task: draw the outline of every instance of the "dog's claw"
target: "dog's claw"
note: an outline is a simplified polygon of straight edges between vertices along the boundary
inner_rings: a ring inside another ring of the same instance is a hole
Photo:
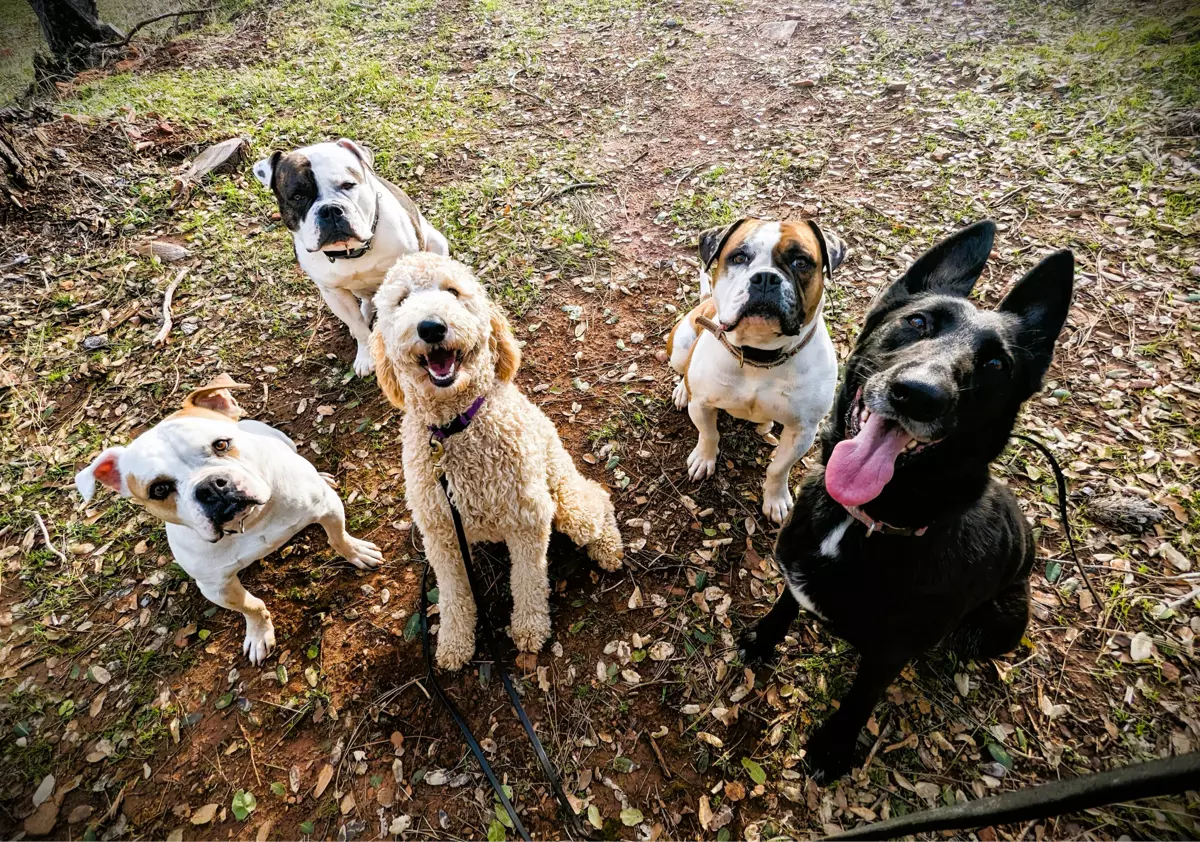
[[[705,452],[699,443],[687,457],[687,464],[689,471],[689,478],[694,481],[700,481],[714,474],[716,469],[717,454],[715,450],[710,454]]]
[[[782,524],[786,518],[793,505],[791,494],[785,485],[781,492],[774,492],[764,489],[764,496],[762,508],[764,515],[774,523]]]
[[[384,559],[382,552],[376,545],[368,541],[351,537],[347,538],[347,545],[343,554],[346,559],[357,568],[365,570],[372,570],[378,568],[382,563]]]
[[[687,408],[689,401],[688,391],[684,379],[680,377],[674,388],[672,395],[675,407],[679,410],[683,410]]]
[[[511,624],[511,636],[518,649],[523,652],[539,652],[550,636],[551,625],[549,616],[539,614],[531,617],[514,618]]]
[[[268,621],[264,623],[247,624],[247,630],[243,645],[243,652],[249,659],[253,665],[258,665],[265,660],[274,648],[276,643],[273,624]]]
[[[374,369],[375,365],[368,345],[364,343],[359,345],[353,367],[355,374],[360,377],[364,377],[371,373]]]
[[[338,485],[338,481],[333,475],[326,472],[318,472],[320,477],[321,477],[331,489],[336,489]]]

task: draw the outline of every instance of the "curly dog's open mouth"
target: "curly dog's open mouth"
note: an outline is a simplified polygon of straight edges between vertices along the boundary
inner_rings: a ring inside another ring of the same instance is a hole
[[[460,369],[461,359],[460,353],[456,350],[441,348],[434,348],[419,357],[419,364],[426,369],[431,381],[435,386],[444,388],[453,385]]]

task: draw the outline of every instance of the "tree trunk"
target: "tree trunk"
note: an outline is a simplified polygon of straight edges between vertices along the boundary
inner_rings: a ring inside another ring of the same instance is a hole
[[[90,53],[89,45],[117,40],[124,37],[120,31],[99,19],[95,0],[28,0],[38,18],[46,40],[55,58],[60,65],[68,66],[86,63]]]

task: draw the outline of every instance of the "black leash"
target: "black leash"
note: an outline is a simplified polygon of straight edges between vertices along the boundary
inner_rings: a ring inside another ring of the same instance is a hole
[[[479,624],[479,633],[514,709],[527,735],[539,762],[571,830],[576,836],[586,839],[587,835],[583,829],[562,788],[559,777],[526,713],[508,672],[503,663],[489,624],[485,622]],[[514,824],[514,828],[526,842],[530,842],[530,838],[510,800],[504,792],[465,720],[437,683],[434,674],[428,627],[426,581],[429,567],[428,562],[422,578],[421,607],[423,622],[423,644],[429,681],[440,699],[446,706],[501,802]],[[479,584],[461,517],[454,503],[448,480],[440,463],[444,450],[443,440],[431,437],[435,471],[450,510],[466,574],[479,617],[483,616],[482,588]]]
[[[865,824],[827,838],[833,840],[897,838],[926,832],[975,828],[1041,819],[1120,802],[1163,796],[1200,788],[1200,752],[1182,756],[1131,765],[1117,769],[1044,784],[978,800],[906,815],[882,822]]]
[[[1090,576],[1078,559],[1069,522],[1066,502],[1067,492],[1065,477],[1052,452],[1042,443],[1033,437],[1013,433],[1012,437],[1028,442],[1040,450],[1049,462],[1055,477],[1057,486],[1057,501],[1061,522],[1066,535],[1072,559],[1098,606],[1103,610],[1104,602],[1091,580]]]

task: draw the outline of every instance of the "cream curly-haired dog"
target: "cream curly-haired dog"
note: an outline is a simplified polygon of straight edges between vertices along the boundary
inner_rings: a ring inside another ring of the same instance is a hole
[[[609,494],[596,482],[581,476],[548,417],[513,385],[521,354],[505,315],[463,264],[438,254],[418,253],[404,256],[391,269],[375,297],[378,318],[370,341],[378,382],[389,401],[403,409],[402,450],[407,500],[437,578],[441,619],[436,661],[445,669],[459,669],[474,655],[476,611],[446,499],[435,473],[431,439],[440,429],[445,451],[442,462],[470,542],[506,542],[511,557],[512,639],[522,651],[539,651],[551,633],[547,553],[552,527],[566,534],[604,568],[612,571],[621,565],[622,543]]]

